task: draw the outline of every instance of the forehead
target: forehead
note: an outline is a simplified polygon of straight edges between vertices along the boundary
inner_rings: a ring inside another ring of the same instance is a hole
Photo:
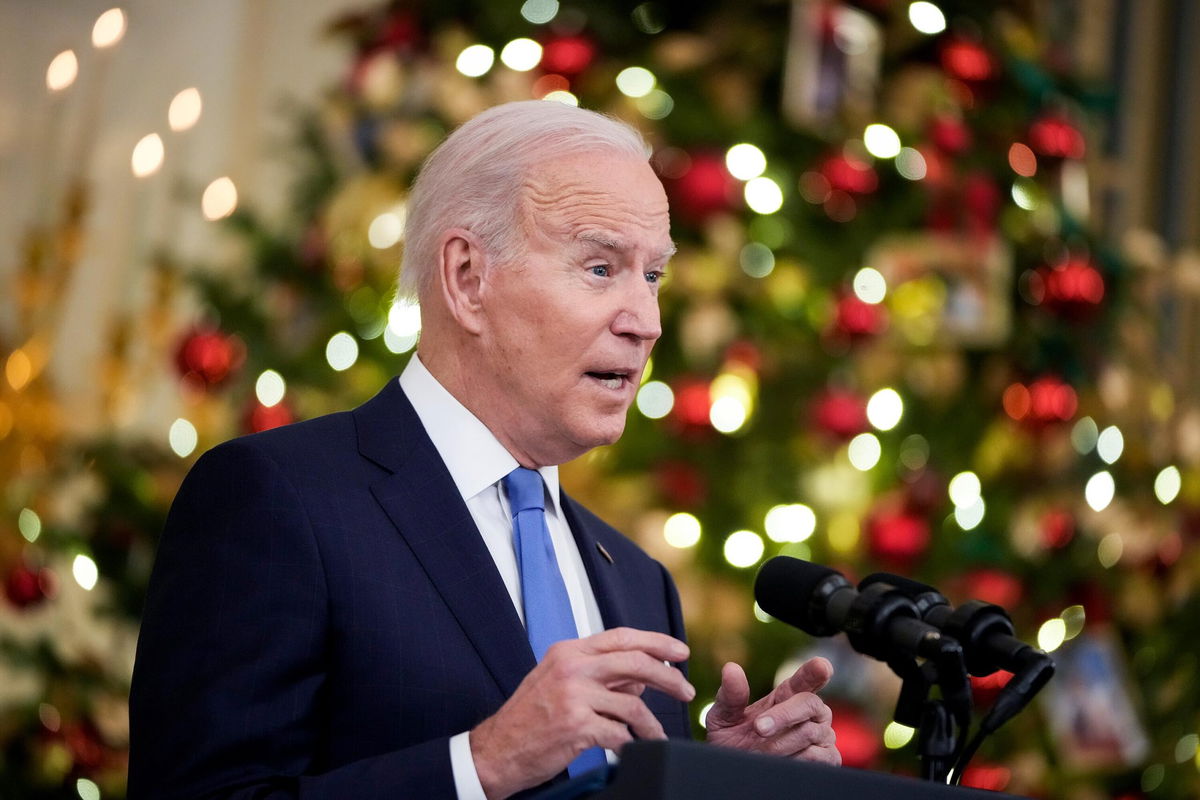
[[[568,239],[593,238],[625,241],[648,248],[665,247],[670,245],[668,203],[662,185],[646,161],[611,153],[591,152],[550,160],[534,169],[525,182],[522,195],[523,219],[527,231]]]

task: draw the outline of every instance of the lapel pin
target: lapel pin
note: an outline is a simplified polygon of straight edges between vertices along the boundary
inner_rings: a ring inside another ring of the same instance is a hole
[[[614,559],[601,543],[597,541],[596,543],[596,547],[599,552],[608,563],[612,564],[614,563]]]

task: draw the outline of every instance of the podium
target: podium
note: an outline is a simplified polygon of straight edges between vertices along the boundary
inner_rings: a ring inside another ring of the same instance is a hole
[[[840,768],[749,753],[689,741],[639,741],[628,744],[621,752],[621,761],[611,782],[598,793],[587,795],[591,800],[744,800],[748,798],[790,800],[997,800],[1015,796],[1001,793],[943,785],[911,778],[848,768]]]

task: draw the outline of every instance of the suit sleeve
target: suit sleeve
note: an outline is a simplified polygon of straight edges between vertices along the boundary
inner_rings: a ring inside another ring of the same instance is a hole
[[[323,736],[331,735],[322,723],[327,675],[328,597],[321,555],[301,499],[280,468],[251,441],[235,440],[208,452],[189,473],[170,511],[151,579],[137,653],[130,700],[131,744],[129,798],[337,798],[454,797],[448,738],[443,737],[318,773],[314,763]]]

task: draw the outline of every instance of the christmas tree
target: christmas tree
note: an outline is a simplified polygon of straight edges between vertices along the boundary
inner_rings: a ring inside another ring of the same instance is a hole
[[[697,721],[727,659],[744,663],[757,693],[798,659],[823,653],[839,670],[829,693],[844,761],[854,766],[915,772],[913,730],[891,722],[900,681],[882,664],[852,653],[841,639],[813,639],[767,617],[752,601],[754,567],[777,553],[833,565],[852,579],[883,570],[942,587],[956,604],[977,597],[1011,611],[1017,636],[1054,653],[1059,673],[1040,699],[984,743],[963,783],[1042,797],[1193,797],[1199,789],[1195,657],[1198,562],[1191,550],[1200,499],[1197,435],[1179,426],[1169,385],[1145,370],[1153,307],[1139,290],[1137,266],[1104,239],[1088,201],[1110,95],[1080,77],[1020,3],[644,3],[631,10],[600,2],[528,0],[521,5],[399,2],[334,21],[328,34],[353,41],[357,57],[319,105],[296,115],[298,166],[289,220],[276,225],[226,203],[228,231],[244,243],[245,268],[232,275],[154,257],[160,307],[188,281],[204,311],[172,335],[165,320],[138,320],[114,337],[109,394],[129,391],[123,354],[135,340],[177,369],[186,409],[165,442],[69,441],[60,434],[34,318],[7,358],[0,418],[0,466],[7,488],[0,551],[9,606],[0,617],[0,667],[6,673],[0,787],[17,796],[121,796],[127,740],[124,703],[137,616],[167,506],[193,457],[221,440],[358,404],[399,371],[419,339],[419,308],[394,293],[407,188],[423,158],[450,129],[491,104],[534,97],[604,110],[641,129],[672,201],[673,235],[679,246],[662,295],[663,333],[622,440],[564,467],[564,486],[671,568],[680,586],[692,645]],[[25,270],[31,299],[50,292],[83,199],[58,227],[31,235]],[[977,704],[987,708],[1008,675],[972,679]]]

